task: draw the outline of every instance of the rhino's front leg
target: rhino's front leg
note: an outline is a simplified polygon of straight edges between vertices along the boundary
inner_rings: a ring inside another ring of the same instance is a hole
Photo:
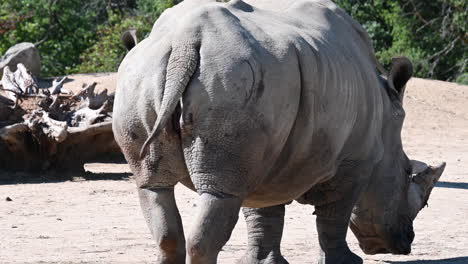
[[[248,248],[245,254],[238,264],[286,264],[288,263],[281,254],[280,247],[284,224],[285,204],[263,208],[243,208],[243,213],[247,224],[248,238]]]
[[[346,238],[349,222],[352,210],[371,171],[371,167],[367,163],[355,165],[357,164],[350,163],[354,166],[341,166],[335,176],[328,182],[316,186],[303,197],[311,203],[315,205],[315,213],[317,216],[316,222],[320,247],[320,251],[319,264],[359,264],[363,263],[361,258],[352,252],[347,245]]]
[[[348,223],[350,215],[346,212],[341,215],[336,215],[332,217],[321,215],[322,211],[328,211],[333,205],[316,207],[317,220],[316,221],[317,229],[319,238],[320,248],[319,264],[359,264],[363,263],[361,258],[352,252],[349,248],[346,241],[346,236],[348,227]]]
[[[228,240],[237,221],[242,199],[229,195],[216,195],[208,193],[202,193],[200,197],[200,204],[198,213],[193,225],[191,232],[187,240],[187,256],[186,263],[193,264],[212,264],[216,263],[218,254],[224,245]]]
[[[167,188],[159,188],[149,189],[139,188],[138,192],[139,194],[140,202],[144,217],[147,223],[158,248],[156,263],[173,264],[185,263],[185,241],[181,218],[175,201],[174,192],[174,187],[169,187]]]

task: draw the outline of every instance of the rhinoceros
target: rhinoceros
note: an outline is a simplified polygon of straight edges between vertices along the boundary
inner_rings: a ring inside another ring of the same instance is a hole
[[[293,200],[314,205],[320,248],[319,263],[362,263],[362,259],[350,251],[345,239],[349,224],[366,254],[384,253],[409,254],[414,236],[412,222],[427,200],[446,164],[437,167],[414,165],[402,149],[401,131],[405,113],[402,106],[405,85],[412,75],[412,63],[405,57],[394,58],[389,72],[381,75],[369,37],[361,26],[332,2],[327,0],[233,0],[227,3],[210,0],[187,0],[165,11],[156,22],[150,35],[129,51],[119,68],[114,108],[113,131],[135,177],[143,214],[156,243],[157,255],[156,263],[216,263],[218,254],[231,235],[241,208],[247,222],[248,248],[240,263],[288,263],[281,255],[280,245],[284,220],[284,205]],[[199,193],[198,213],[192,220],[192,229],[185,238],[181,219],[174,197],[174,187],[178,182]]]

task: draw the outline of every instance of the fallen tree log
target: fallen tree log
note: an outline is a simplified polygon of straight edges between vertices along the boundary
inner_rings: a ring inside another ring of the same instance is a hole
[[[85,85],[80,92],[75,94],[61,89],[66,78],[54,80],[51,87],[39,89],[34,77],[23,66],[19,65],[17,71],[12,73],[6,66],[2,81],[2,87],[0,87],[0,170],[39,172],[50,170],[61,172],[83,170],[83,163],[107,159],[111,156],[117,157],[122,155],[113,137],[111,121],[114,96],[105,90],[99,93],[95,92],[96,83]]]

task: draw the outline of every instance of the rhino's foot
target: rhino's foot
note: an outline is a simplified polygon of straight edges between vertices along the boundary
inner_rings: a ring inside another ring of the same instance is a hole
[[[160,253],[154,262],[151,263],[160,264],[185,264],[185,255],[169,255],[162,253],[162,254]]]
[[[283,264],[288,263],[281,254],[280,247],[284,223],[285,205],[283,204],[274,206],[262,208],[243,208],[243,213],[246,221],[248,233],[249,245],[247,250],[243,258],[237,263],[244,264]]]
[[[265,254],[258,254],[254,252],[259,252],[256,250],[248,250],[244,256],[236,263],[239,264],[288,264],[288,263],[284,257],[278,252],[272,252]]]
[[[362,264],[363,260],[358,256],[352,252],[347,248],[344,250],[332,253],[325,254],[324,252],[321,252],[318,264]]]

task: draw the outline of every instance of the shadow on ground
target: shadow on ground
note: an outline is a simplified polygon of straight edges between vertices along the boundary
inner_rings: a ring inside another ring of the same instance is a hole
[[[464,189],[468,189],[468,183],[460,182],[451,182],[439,181],[438,183],[437,181],[436,187],[447,188]],[[467,264],[468,262],[468,261],[466,262]]]
[[[105,172],[93,172],[87,171],[83,170],[79,171],[56,172],[52,171],[34,173],[26,172],[10,172],[0,171],[0,185],[23,184],[51,183],[54,183],[68,181],[88,181],[111,180],[128,180],[132,177],[132,173],[122,172],[117,172],[113,173]]]
[[[443,259],[433,260],[426,260],[406,261],[391,261],[385,263],[398,264],[464,264],[468,263],[468,257],[466,256],[464,257],[460,257]]]

